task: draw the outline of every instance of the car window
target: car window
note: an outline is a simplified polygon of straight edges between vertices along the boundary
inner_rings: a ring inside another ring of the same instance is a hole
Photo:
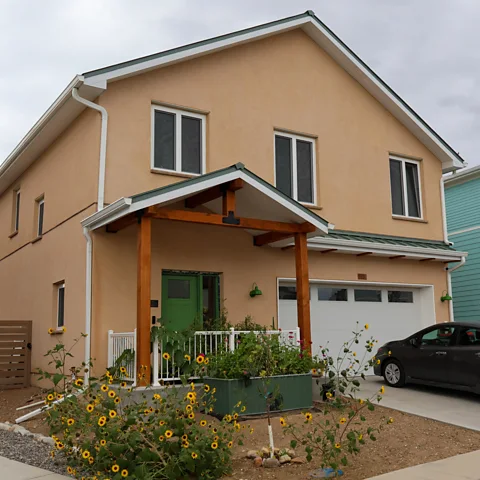
[[[443,326],[429,331],[420,337],[420,342],[421,346],[440,346],[444,347],[452,345],[452,340],[453,342],[455,327],[447,327]]]
[[[476,328],[462,327],[459,332],[458,345],[463,346],[480,346],[480,328]]]

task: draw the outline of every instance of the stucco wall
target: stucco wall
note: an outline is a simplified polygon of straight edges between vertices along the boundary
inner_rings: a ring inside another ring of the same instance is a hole
[[[238,323],[249,313],[259,323],[271,325],[273,316],[277,322],[277,278],[295,277],[294,250],[282,250],[269,247],[253,247],[251,234],[234,229],[156,220],[152,224],[152,289],[151,298],[161,300],[161,269],[218,272],[222,274],[221,295],[231,323]],[[93,353],[100,367],[105,367],[107,332],[110,328],[116,331],[132,331],[136,327],[137,229],[135,224],[115,234],[100,232],[94,233],[94,283],[95,287],[93,337]],[[368,281],[434,285],[436,322],[448,321],[448,306],[440,302],[441,292],[446,289],[446,275],[441,262],[424,262],[386,259],[377,257],[336,254],[325,254],[309,251],[309,273],[311,279],[346,280],[357,280],[358,273],[367,273]],[[252,299],[248,295],[254,281],[258,284],[264,295]],[[159,309],[152,309],[152,315],[160,316],[161,304]]]
[[[120,197],[147,190],[179,180],[179,177],[150,173],[151,108],[152,102],[171,104],[207,112],[207,172],[240,162],[269,182],[274,183],[273,133],[276,128],[317,136],[317,204],[321,209],[320,214],[341,229],[436,239],[442,239],[442,226],[439,181],[441,174],[441,163],[379,103],[342,69],[301,30],[294,31],[112,83],[98,101],[109,111],[109,141],[106,198],[109,203]],[[425,223],[392,219],[388,152],[422,159],[421,169]]]

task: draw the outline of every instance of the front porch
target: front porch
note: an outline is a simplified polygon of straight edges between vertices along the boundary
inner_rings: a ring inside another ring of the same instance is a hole
[[[151,337],[152,315],[161,322],[171,302],[165,285],[158,286],[158,263],[155,259],[162,249],[162,243],[157,240],[166,231],[173,232],[171,240],[177,245],[188,244],[190,248],[174,253],[176,261],[167,263],[175,267],[168,272],[171,281],[181,288],[186,285],[185,275],[193,278],[198,255],[190,251],[195,243],[218,244],[215,266],[202,268],[203,274],[215,278],[219,288],[230,281],[224,273],[227,269],[249,269],[250,286],[261,276],[262,264],[268,265],[268,283],[277,282],[270,274],[275,261],[266,250],[260,248],[281,240],[294,239],[294,252],[285,253],[293,261],[297,288],[298,331],[289,332],[287,336],[300,337],[308,347],[311,341],[307,237],[323,235],[327,232],[327,222],[260,179],[239,164],[226,169],[118,201],[85,220],[84,226],[98,233],[110,243],[116,237],[111,234],[123,235],[126,230],[131,241],[135,235],[137,244],[136,267],[137,272],[136,293],[137,299],[135,355],[137,360],[136,373],[143,372],[144,383],[157,383],[161,380],[178,378],[181,373],[173,362],[158,361],[162,354],[162,345],[154,345],[151,356]],[[230,344],[240,332],[210,331],[197,331],[191,346],[192,354],[204,350],[213,352],[221,345]],[[179,330],[187,326],[193,319],[181,291],[172,317]],[[264,326],[271,325],[274,316],[259,319]],[[235,305],[248,292],[238,291]],[[241,238],[242,250],[236,248],[237,237]],[[181,270],[182,277],[177,278],[173,270]],[[245,244],[247,237],[251,237],[248,252]],[[161,268],[161,279],[165,277],[165,269]],[[229,284],[230,293],[234,286]],[[192,271],[190,276],[184,270]]]

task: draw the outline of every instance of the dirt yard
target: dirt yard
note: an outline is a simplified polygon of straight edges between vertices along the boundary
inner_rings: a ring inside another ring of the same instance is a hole
[[[362,447],[360,455],[352,459],[351,464],[345,468],[344,480],[361,480],[392,471],[480,449],[480,432],[454,426],[377,406],[374,412],[366,411],[365,415],[369,424],[374,425],[381,423],[383,418],[394,417],[394,424],[386,426],[377,436],[377,442],[369,442]],[[255,419],[245,421],[255,429],[253,434],[246,434],[244,445],[236,447],[234,453],[234,473],[230,478],[234,480],[253,480],[268,479],[291,480],[305,480],[311,471],[319,467],[317,459],[302,465],[288,465],[275,469],[255,468],[251,460],[244,458],[248,450],[256,450],[268,445],[268,437],[266,419]],[[35,408],[17,411],[17,407],[24,405],[30,400],[34,403],[42,398],[41,389],[31,387],[24,389],[0,391],[0,422],[9,421],[13,423],[21,414],[29,412]],[[291,439],[283,438],[282,429],[279,422],[279,415],[273,418],[274,437],[278,448],[288,447]],[[34,432],[48,433],[48,428],[39,416],[21,425]],[[304,419],[303,414],[287,415],[288,422],[302,423]],[[295,449],[298,456],[304,456],[300,446]]]

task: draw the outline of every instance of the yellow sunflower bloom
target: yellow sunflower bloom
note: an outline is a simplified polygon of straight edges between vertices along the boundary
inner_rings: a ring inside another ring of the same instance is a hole
[[[72,426],[75,422],[76,421],[72,418],[69,418],[67,421],[67,425],[70,426]]]
[[[208,423],[204,420],[203,420],[201,421],[200,422],[200,426],[205,427],[207,424]]]
[[[306,421],[309,422],[311,421],[313,417],[311,413],[309,412],[308,412],[304,414],[305,418]]]
[[[53,401],[55,397],[54,396],[53,394],[48,394],[47,396],[47,400],[49,401]]]
[[[186,361],[190,362],[191,360],[191,356],[187,354],[185,354],[184,357]]]
[[[188,418],[190,419],[194,419],[195,418],[195,414],[192,412],[188,414]]]
[[[128,470],[124,469],[121,472],[121,476],[125,478],[126,477],[128,476]]]
[[[120,469],[120,467],[116,464],[114,464],[111,468],[112,472],[117,473]]]
[[[341,444],[339,443],[335,443],[335,447],[336,449],[340,449],[341,448]]]
[[[229,447],[227,448],[232,448],[233,444],[233,443],[231,440],[230,442],[228,442],[227,446]]]
[[[84,382],[83,383],[83,379],[80,378],[76,380],[75,383],[76,386],[82,386]]]
[[[218,444],[217,442],[213,442],[211,445],[211,448],[214,450],[218,448]]]
[[[166,353],[163,353],[162,357],[164,358],[162,359],[168,360],[166,361],[170,360],[171,357],[169,353],[165,352]]]
[[[105,446],[107,442],[106,441],[105,439],[101,439],[100,441],[100,445],[103,446]]]
[[[380,390],[380,393],[383,394],[385,393],[385,388],[383,385]]]
[[[286,420],[282,417],[280,419],[280,423],[282,427],[285,427],[287,424]]]
[[[112,390],[111,389],[108,393],[108,395],[110,398],[114,398],[116,395],[116,393]]]
[[[84,459],[88,459],[90,456],[90,452],[88,450],[84,450],[86,451],[83,451],[82,456]]]
[[[196,361],[199,365],[200,364],[204,363],[205,359],[203,355],[198,355],[196,359]]]
[[[48,334],[52,335],[54,333],[54,329],[53,328],[49,328],[48,330]]]
[[[126,367],[122,366],[121,368],[120,366],[120,371],[122,374],[126,374],[127,372],[127,371]]]
[[[368,323],[364,325],[365,330],[368,330],[369,328],[369,324]]]
[[[114,410],[110,410],[109,413],[109,417],[111,418],[115,418],[117,416],[117,412]]]
[[[194,452],[193,453],[192,451],[191,456],[194,460],[198,458],[198,454]]]
[[[347,420],[346,421],[346,417],[345,419],[344,417],[340,419],[339,422],[339,423],[343,425],[344,424],[345,424]]]
[[[206,385],[204,386],[204,390],[207,394],[210,390],[210,386],[209,385]]]
[[[109,387],[105,384],[104,383],[101,387],[101,391],[103,392],[107,392],[109,389]]]
[[[167,439],[172,437],[173,436],[173,432],[171,430],[167,430],[165,433],[165,436]]]
[[[124,388],[127,386],[127,382],[123,381],[125,382],[121,382],[120,385],[123,389]]]

